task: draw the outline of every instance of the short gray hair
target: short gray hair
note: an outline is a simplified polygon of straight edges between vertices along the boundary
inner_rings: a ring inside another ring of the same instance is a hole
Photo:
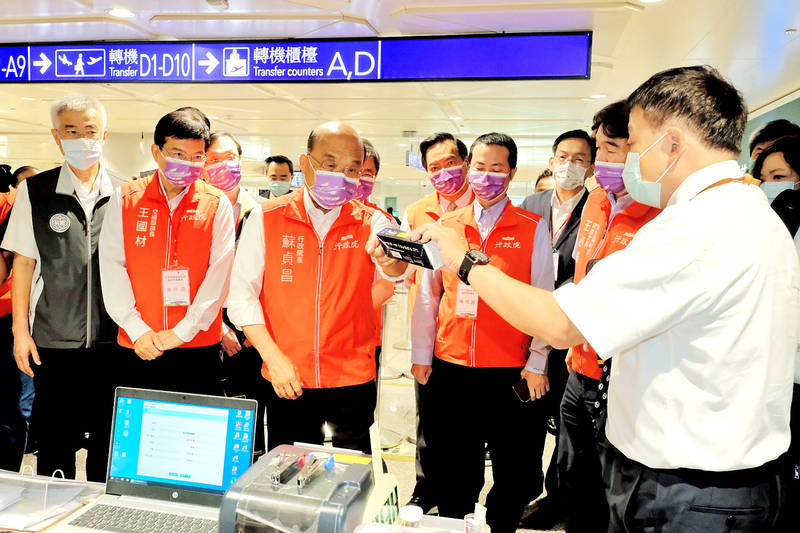
[[[59,115],[65,111],[84,111],[88,109],[95,109],[100,113],[103,129],[107,128],[107,114],[104,106],[96,97],[84,94],[77,93],[73,93],[65,96],[53,103],[50,109],[51,121],[53,128],[58,129],[59,125]]]

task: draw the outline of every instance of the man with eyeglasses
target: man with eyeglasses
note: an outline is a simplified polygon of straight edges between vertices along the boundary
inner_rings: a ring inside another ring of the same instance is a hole
[[[223,192],[199,179],[203,174],[210,134],[205,115],[195,108],[181,108],[162,117],[156,126],[151,151],[158,168],[154,175],[124,184],[112,197],[100,241],[100,267],[106,305],[112,318],[120,326],[118,340],[136,369],[130,376],[131,383],[147,388],[204,394],[221,394],[219,344],[222,338],[222,304],[227,293],[234,254],[234,219],[231,204]]]
[[[244,333],[262,357],[268,421],[268,448],[297,441],[323,444],[325,423],[331,428],[334,446],[370,452],[369,428],[373,421],[376,399],[375,366],[376,318],[372,303],[372,288],[376,272],[393,282],[404,279],[408,265],[386,257],[374,234],[395,224],[381,212],[354,200],[365,155],[364,143],[352,127],[334,121],[315,128],[308,138],[306,154],[300,155],[300,166],[306,179],[304,188],[268,201],[252,211],[243,228],[235,261],[228,304],[228,316]]]
[[[48,476],[60,469],[67,478],[75,478],[75,451],[87,448],[86,470],[89,481],[102,481],[105,477],[113,393],[114,326],[104,308],[99,276],[97,244],[113,185],[101,157],[107,133],[106,110],[95,97],[71,93],[51,106],[52,135],[66,162],[60,166],[21,182],[2,245],[3,249],[13,252],[12,305],[15,360],[20,370],[34,378],[36,393],[32,415],[39,436],[38,473]]]

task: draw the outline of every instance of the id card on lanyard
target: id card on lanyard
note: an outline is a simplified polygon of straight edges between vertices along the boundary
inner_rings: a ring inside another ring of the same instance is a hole
[[[166,307],[183,306],[188,306],[191,302],[189,272],[188,268],[180,266],[176,264],[162,271],[162,284],[163,304]]]
[[[474,288],[459,281],[458,283],[456,299],[456,314],[457,316],[477,318],[478,302],[478,295]]]

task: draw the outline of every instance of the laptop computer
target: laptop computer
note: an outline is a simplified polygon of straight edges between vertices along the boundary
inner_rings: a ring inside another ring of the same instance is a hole
[[[251,466],[257,402],[250,400],[120,387],[116,389],[105,494],[73,517],[59,531],[91,532],[103,531],[158,532],[169,531],[197,533],[217,530],[219,508],[225,491]]]

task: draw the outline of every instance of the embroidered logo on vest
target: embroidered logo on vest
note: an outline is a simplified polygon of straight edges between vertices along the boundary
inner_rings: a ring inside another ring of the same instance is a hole
[[[49,225],[52,230],[57,233],[62,233],[66,232],[69,228],[71,224],[70,220],[67,215],[60,213],[56,213],[51,217],[49,221]]]

